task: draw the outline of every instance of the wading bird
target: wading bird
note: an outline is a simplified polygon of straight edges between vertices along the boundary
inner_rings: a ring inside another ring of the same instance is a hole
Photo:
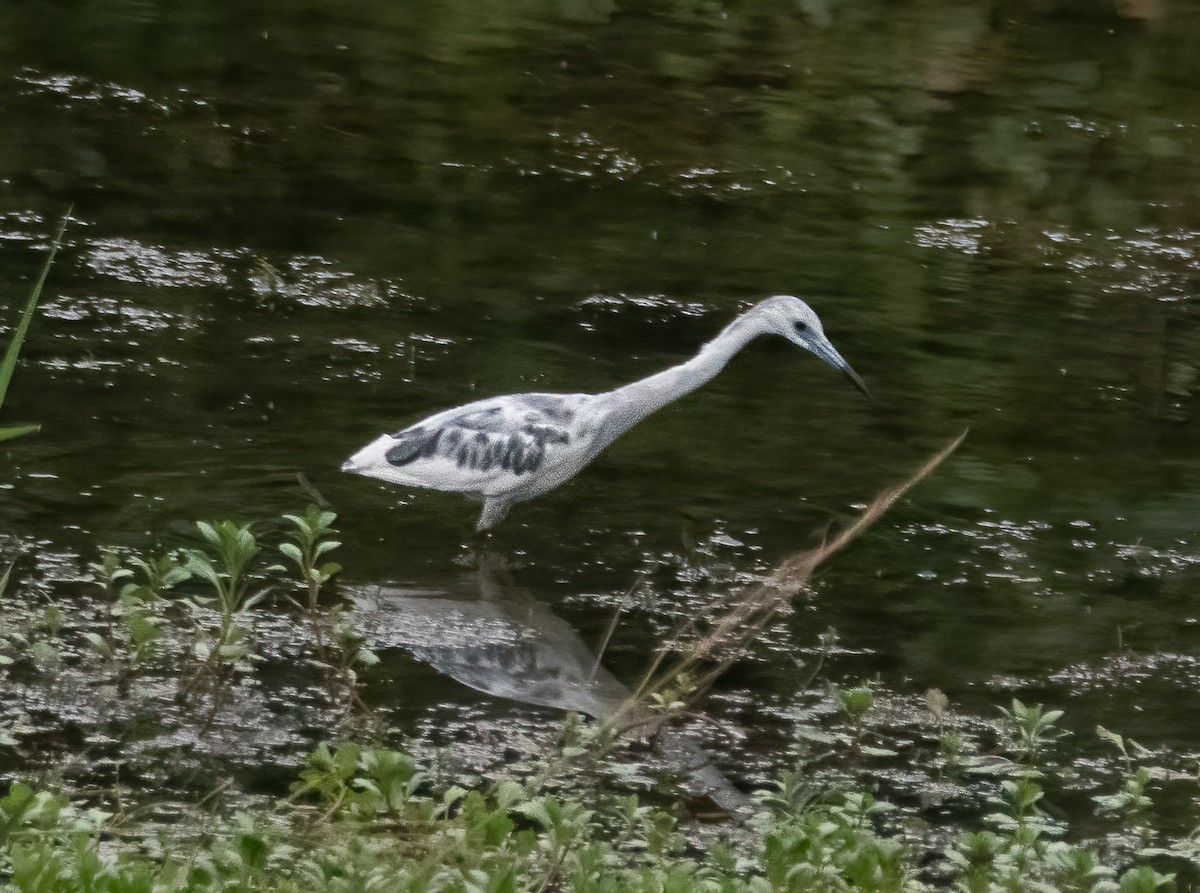
[[[709,381],[747,344],[759,335],[776,334],[807,350],[842,372],[869,397],[865,384],[824,335],[820,320],[807,304],[794,296],[777,296],[764,300],[738,317],[688,361],[609,392],[597,394],[525,393],[488,398],[441,412],[396,433],[382,435],[351,456],[341,469],[403,485],[461,493],[484,504],[476,529],[488,530],[504,518],[513,504],[535,498],[571,479],[616,439],[652,413]]]

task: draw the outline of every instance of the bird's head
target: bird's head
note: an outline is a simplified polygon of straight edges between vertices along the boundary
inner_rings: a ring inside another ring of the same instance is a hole
[[[802,300],[794,296],[780,295],[765,300],[757,308],[770,330],[782,336],[792,343],[809,351],[835,368],[843,372],[851,382],[869,398],[873,399],[863,380],[833,346],[825,335],[820,320],[814,311]]]

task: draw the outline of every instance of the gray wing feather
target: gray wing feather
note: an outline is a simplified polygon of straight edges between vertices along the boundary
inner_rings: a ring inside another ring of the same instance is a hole
[[[527,395],[481,406],[477,405],[430,420],[392,435],[396,442],[384,455],[391,465],[401,467],[436,456],[453,460],[459,468],[486,472],[498,468],[519,475],[535,471],[543,465],[548,448],[571,443],[567,425],[575,416],[562,399],[551,402],[550,395]]]

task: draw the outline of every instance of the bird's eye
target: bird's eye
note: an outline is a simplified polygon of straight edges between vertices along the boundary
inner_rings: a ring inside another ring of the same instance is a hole
[[[798,321],[794,323],[795,330],[799,333],[803,333],[807,331],[807,324],[801,321]]]

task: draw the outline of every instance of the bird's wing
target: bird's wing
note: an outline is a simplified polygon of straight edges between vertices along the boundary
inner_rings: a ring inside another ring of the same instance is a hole
[[[480,473],[520,475],[536,471],[568,449],[572,439],[572,425],[585,395],[524,394],[481,401],[444,412],[392,435],[384,456],[389,466],[402,472],[450,479],[465,475],[478,479]]]

